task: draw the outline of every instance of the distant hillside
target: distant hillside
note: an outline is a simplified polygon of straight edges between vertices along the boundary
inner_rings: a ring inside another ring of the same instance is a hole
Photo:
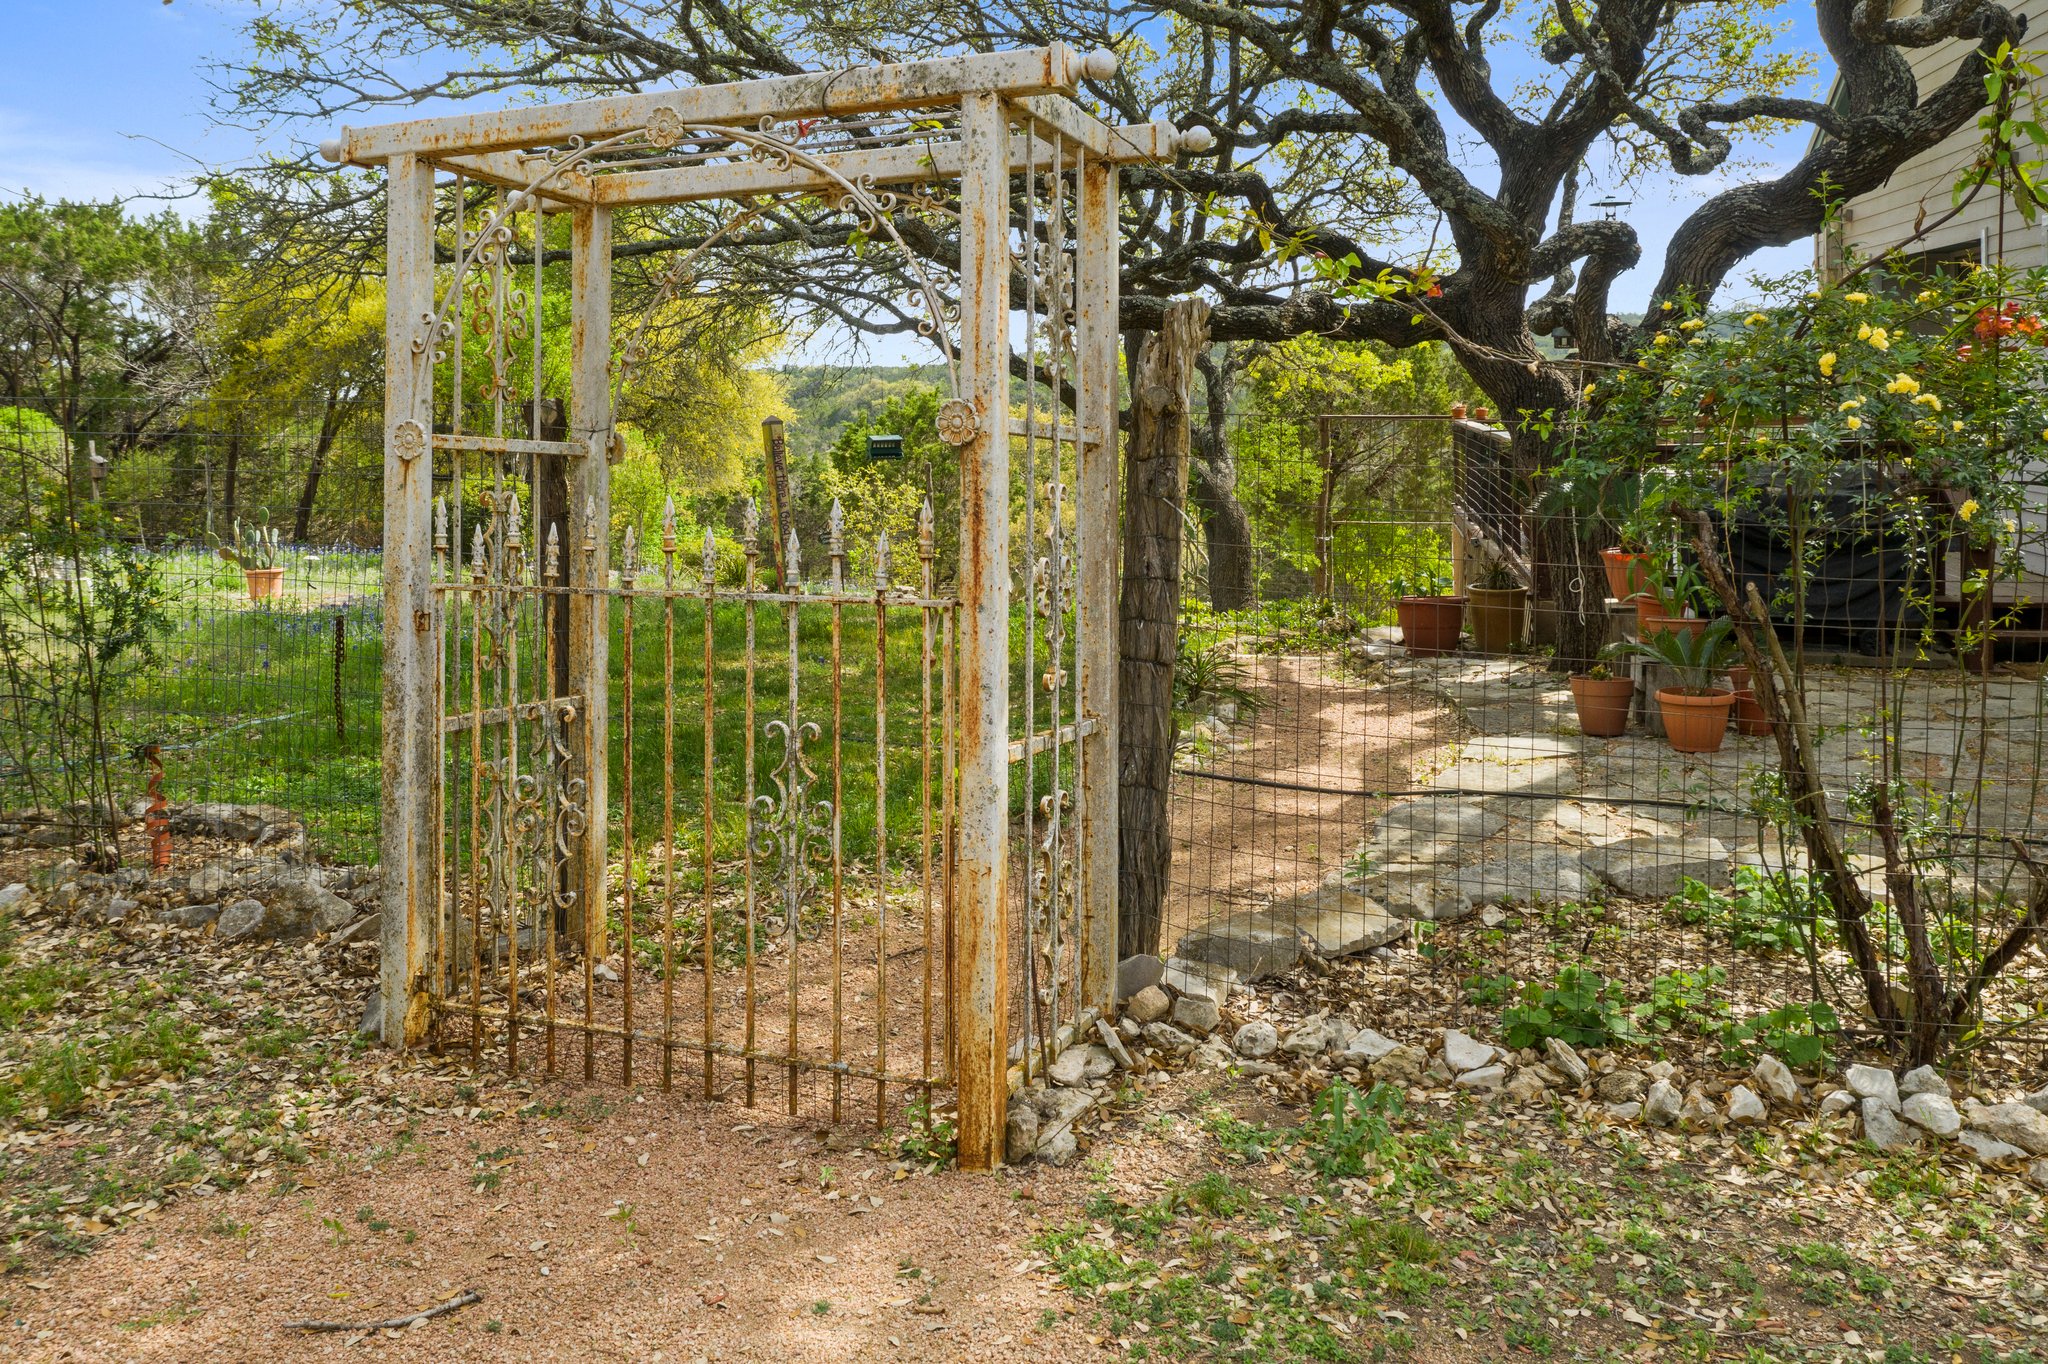
[[[898,395],[946,383],[943,365],[838,366],[832,365],[790,366],[769,370],[782,386],[793,415],[788,432],[792,455],[803,462],[822,454],[837,438],[841,428]]]

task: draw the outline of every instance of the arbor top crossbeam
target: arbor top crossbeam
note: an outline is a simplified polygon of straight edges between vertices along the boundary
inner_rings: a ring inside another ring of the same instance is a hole
[[[829,187],[837,177],[901,184],[951,178],[961,173],[958,105],[968,95],[996,95],[1037,139],[1073,154],[1119,163],[1169,159],[1179,150],[1200,150],[1210,140],[1201,129],[1182,134],[1169,122],[1110,127],[1072,101],[1083,76],[1104,80],[1115,71],[1116,56],[1105,49],[1086,54],[1058,43],[1043,48],[967,55],[343,129],[320,147],[330,161],[369,167],[410,155],[482,181],[519,188],[541,183],[546,197],[617,207]],[[719,134],[723,130],[816,150],[808,165],[774,164],[774,158]],[[574,166],[539,174],[573,153]],[[1042,165],[1046,156],[1032,147],[1024,155]],[[592,143],[615,144],[593,155]]]

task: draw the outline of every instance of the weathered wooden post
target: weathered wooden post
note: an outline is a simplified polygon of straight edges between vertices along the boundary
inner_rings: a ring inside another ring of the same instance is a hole
[[[958,1159],[964,1170],[989,1170],[1003,1160],[1007,1097],[1008,643],[1010,595],[1008,120],[998,97],[983,93],[962,96],[961,262],[962,302],[959,397],[941,417],[942,434],[956,435],[971,420],[972,434],[957,444],[962,474],[959,591],[962,619],[959,643],[959,786],[958,873],[955,896],[956,974],[954,996],[958,1058]]]
[[[410,154],[395,154],[388,160],[387,367],[384,432],[383,633],[381,840],[382,883],[380,1033],[386,1045],[407,1046],[424,1038],[429,1014],[426,967],[443,897],[439,814],[441,807],[439,705],[441,658],[432,583],[432,336],[421,333],[421,319],[434,313],[433,166]]]
[[[572,693],[581,697],[580,725],[587,824],[577,865],[571,873],[576,893],[569,934],[584,945],[586,970],[607,952],[607,930],[609,598],[602,592],[609,584],[611,403],[611,216],[609,208],[579,205],[572,215],[571,264],[572,293],[570,435],[586,444],[570,475],[570,518],[577,532],[569,538],[569,668]]]
[[[1118,536],[1120,445],[1118,434],[1119,386],[1119,282],[1118,173],[1114,162],[1089,157],[1080,168],[1077,257],[1079,404],[1077,539],[1081,548],[1076,614],[1080,715],[1095,726],[1080,742],[1078,859],[1079,863],[1079,1001],[1107,1016],[1114,1006],[1117,937],[1118,839]]]

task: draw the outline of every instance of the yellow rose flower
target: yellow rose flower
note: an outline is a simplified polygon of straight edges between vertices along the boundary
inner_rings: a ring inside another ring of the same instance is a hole
[[[1972,520],[1980,509],[1980,504],[1975,498],[1965,499],[1958,509],[1958,516],[1966,522]]]
[[[1867,341],[1871,337],[1873,330],[1868,323],[1861,323],[1857,333],[1857,339]]]
[[[1823,354],[1819,359],[1819,368],[1823,377],[1831,377],[1838,360],[1838,355],[1834,352],[1830,351]],[[2048,433],[2044,433],[2044,438],[2048,438]]]
[[[1671,301],[1667,300],[1661,303],[1661,310],[1667,312],[1672,311],[1674,306]]]
[[[1924,290],[1917,294],[1916,301],[1920,303],[1929,303],[1935,301],[1938,297],[1938,293],[1933,289]]]
[[[1845,300],[1852,304],[1862,304],[1869,302],[1869,294],[1862,292],[1851,292],[1845,295]]]
[[[1860,408],[1865,401],[1859,397],[1853,397],[1842,402],[1838,406],[1838,412],[1848,412]]]
[[[1960,433],[1964,430],[1965,423],[1960,418],[1952,421],[1951,427],[1952,431]]]
[[[1867,338],[1868,342],[1872,347],[1881,351],[1887,351],[1889,347],[1889,340],[1887,330],[1881,327],[1872,330]]]
[[[1889,393],[1908,394],[1914,394],[1919,392],[1920,388],[1918,381],[1909,375],[1902,372],[1896,375],[1894,379],[1887,384],[1885,391]]]
[[[1942,403],[1938,395],[1930,393],[1917,395],[1913,400],[1914,404],[1928,407],[1933,411],[1939,413],[1942,409]]]
[[[1653,339],[1653,345],[1657,347],[1667,347],[1675,343],[1673,339],[1668,333],[1660,333]]]
[[[1762,313],[1753,313],[1745,319],[1745,325],[1753,327],[1763,325],[1768,319]]]
[[[1847,429],[1853,431],[1860,430],[1863,424],[1860,417],[1853,415],[1847,418],[1846,423]]]
[[[1679,325],[1681,331],[1691,332],[1699,330],[1705,326],[1704,320],[1696,318],[1692,318],[1682,321]]]

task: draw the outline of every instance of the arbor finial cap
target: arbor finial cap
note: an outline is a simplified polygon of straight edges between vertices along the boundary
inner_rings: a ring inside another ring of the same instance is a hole
[[[1085,77],[1099,82],[1109,79],[1118,70],[1119,58],[1115,52],[1105,47],[1099,47],[1089,52],[1082,60],[1082,69]]]
[[[343,155],[343,140],[339,137],[332,137],[319,142],[318,151],[322,158],[331,163],[340,163]]]
[[[1179,151],[1195,154],[1201,154],[1213,150],[1217,142],[1212,131],[1206,127],[1196,126],[1179,132],[1176,139],[1176,146]]]

